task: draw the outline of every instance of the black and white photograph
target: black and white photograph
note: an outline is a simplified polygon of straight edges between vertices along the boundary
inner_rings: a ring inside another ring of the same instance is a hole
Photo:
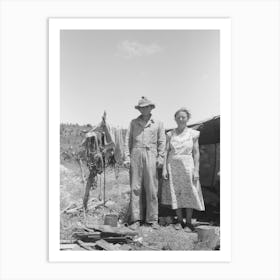
[[[79,251],[186,251],[221,251],[220,225],[221,221],[220,193],[222,172],[220,167],[221,111],[221,47],[221,29],[138,28],[134,29],[59,29],[59,92],[59,186],[59,241],[60,252]]]
[[[232,279],[279,280],[280,237],[279,216],[279,106],[280,34],[279,30],[280,2],[276,0],[209,0],[205,1],[185,0],[130,1],[62,0],[57,1],[3,0],[0,4],[0,220],[0,279],[10,280],[21,279],[29,280],[48,279],[82,280],[97,279],[213,280]]]

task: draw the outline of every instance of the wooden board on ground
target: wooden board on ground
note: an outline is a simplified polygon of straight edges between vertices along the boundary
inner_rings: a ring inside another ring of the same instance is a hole
[[[87,250],[92,250],[92,249],[88,244],[83,242],[84,241],[78,240],[77,239],[77,244],[82,248],[83,248]]]
[[[138,232],[132,230],[126,227],[114,227],[107,225],[99,225],[95,224],[97,225],[87,225],[87,228],[102,232],[102,233],[115,234],[115,236],[134,236],[138,235]]]
[[[71,244],[60,244],[60,250],[73,250],[76,246],[77,245],[73,243]]]
[[[97,241],[95,247],[98,248],[102,249],[103,250],[110,251],[114,250],[112,251],[118,251],[119,249],[119,247],[115,245],[111,244],[106,241],[101,239],[102,240]]]

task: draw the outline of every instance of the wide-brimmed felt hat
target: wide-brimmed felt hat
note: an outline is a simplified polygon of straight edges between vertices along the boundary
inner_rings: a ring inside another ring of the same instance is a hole
[[[144,108],[142,107],[153,106],[151,107],[155,108],[155,104],[151,101],[146,98],[147,97],[142,96],[142,98],[138,101],[138,105],[135,106],[135,109]]]

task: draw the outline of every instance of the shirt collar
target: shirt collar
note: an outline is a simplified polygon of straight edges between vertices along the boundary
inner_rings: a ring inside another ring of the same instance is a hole
[[[152,115],[151,115],[150,119],[148,121],[145,125],[145,127],[149,126],[151,123],[155,123],[155,121]],[[144,127],[144,123],[141,117],[141,116],[142,115],[138,116],[137,120],[138,124],[139,124]]]

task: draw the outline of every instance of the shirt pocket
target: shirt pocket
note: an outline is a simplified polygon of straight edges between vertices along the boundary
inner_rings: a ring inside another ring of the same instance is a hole
[[[147,128],[145,132],[146,140],[147,143],[156,144],[157,144],[157,129],[154,127],[151,126]]]

